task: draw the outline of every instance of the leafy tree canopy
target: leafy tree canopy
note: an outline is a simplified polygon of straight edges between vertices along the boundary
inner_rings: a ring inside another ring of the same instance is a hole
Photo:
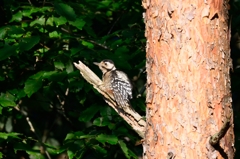
[[[1,63],[0,72],[0,158],[59,158],[67,154],[71,158],[121,158],[136,158],[142,154],[141,146],[134,146],[140,139],[136,133],[106,104],[102,98],[81,76],[78,70],[74,68],[73,63],[81,60],[101,77],[101,71],[91,63],[105,59],[112,59],[118,68],[126,72],[133,81],[135,98],[131,101],[134,108],[141,114],[145,115],[144,97],[136,98],[137,94],[141,91],[145,83],[144,67],[145,63],[145,48],[144,25],[142,17],[142,11],[141,1],[121,0],[58,0],[54,1],[48,0],[0,0],[0,59]],[[234,73],[232,73],[232,84],[236,142],[235,147],[239,149],[238,135],[240,130],[239,125],[239,90],[240,86],[239,71],[239,49],[238,45],[239,33],[239,15],[240,1],[230,1],[231,7],[230,11],[231,17],[233,38],[231,47],[234,67]],[[239,154],[237,150],[236,159]]]
[[[141,1],[117,0],[58,0],[54,1],[24,0],[2,0],[0,10],[0,59],[1,63],[0,74],[1,89],[0,94],[0,143],[1,147],[0,158],[55,158],[66,154],[71,158],[137,158],[142,153],[141,146],[135,145],[140,139],[137,135],[104,101],[101,95],[94,90],[81,76],[78,70],[74,68],[73,63],[81,60],[101,77],[101,72],[92,62],[107,59],[112,59],[118,68],[126,72],[133,81],[135,97],[132,101],[133,107],[143,115],[145,110],[144,97],[135,98],[145,83],[144,67],[145,63],[145,46],[144,27],[142,13]]]

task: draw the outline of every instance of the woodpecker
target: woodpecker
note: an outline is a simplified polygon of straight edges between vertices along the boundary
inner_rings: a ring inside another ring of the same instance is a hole
[[[115,66],[113,61],[108,59],[104,59],[106,60],[102,60],[99,64],[98,62],[94,62],[94,64],[98,66],[102,72],[103,73],[102,78],[103,84],[105,88],[108,93],[113,95],[117,104],[122,107],[125,107],[130,104],[129,100],[132,99],[132,86],[130,81],[127,75],[123,72],[119,70],[117,70]]]

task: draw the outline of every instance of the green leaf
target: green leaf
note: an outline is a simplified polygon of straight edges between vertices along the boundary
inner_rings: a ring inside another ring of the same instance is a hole
[[[69,77],[70,76],[74,73],[70,73],[72,74],[68,74],[70,75],[67,77],[72,79],[70,80],[69,81],[69,86],[70,90],[74,89],[76,93],[77,92],[78,92],[84,88],[84,82],[86,82],[82,79],[78,81],[74,78]],[[81,104],[85,104],[84,103],[86,99],[86,98],[83,97],[85,96],[82,96],[80,102]],[[78,74],[79,76],[79,71]],[[74,72],[76,72],[75,70]],[[75,75],[75,73],[73,74]],[[77,76],[73,76],[75,77]]]
[[[16,22],[20,22],[22,19],[22,12],[20,11],[18,12],[11,17],[13,18],[9,21],[11,22],[16,21]]]
[[[65,67],[63,63],[59,61],[55,61],[54,64],[55,68],[60,69],[58,70],[63,70]]]
[[[124,142],[123,140],[119,140],[118,142],[120,146],[126,157],[126,158],[130,159],[131,158],[137,159],[139,157],[135,154],[129,149],[128,148]]]
[[[76,136],[77,139],[84,139],[95,138],[96,135],[84,135],[80,136]]]
[[[111,0],[102,0],[104,1],[99,1],[101,2],[97,5],[97,9],[108,8],[109,6],[112,2]]]
[[[128,149],[125,143],[121,140],[118,141],[118,142],[122,150],[127,158],[130,159],[129,152],[128,154]]]
[[[73,66],[72,61],[69,60],[66,64],[66,71],[68,74],[74,71],[74,70]]]
[[[118,10],[120,8],[121,4],[122,3],[116,2],[118,3],[114,3],[112,4],[113,10]]]
[[[84,29],[87,33],[88,34],[93,37],[96,38],[97,37],[96,34],[93,29],[88,23],[88,20],[87,23],[84,27]]]
[[[107,150],[98,145],[93,145],[92,148],[97,151],[101,153],[102,154],[107,154]]]
[[[13,98],[17,100],[22,98],[23,97],[27,96],[26,95],[23,89],[13,89],[8,91],[10,92],[8,93],[12,94]]]
[[[4,81],[5,79],[5,77],[1,76],[0,77],[0,81]]]
[[[71,142],[68,144],[67,151],[68,149],[67,153],[69,158],[71,159],[75,158],[74,159],[77,157],[79,159],[81,159],[84,154],[87,150],[87,147],[86,147],[84,142],[81,140],[76,140],[73,142]]]
[[[29,77],[32,79],[41,79],[45,72],[43,71],[41,71],[37,73]]]
[[[22,39],[22,40],[19,44],[19,49],[22,51],[27,51],[34,47],[35,45],[39,43],[40,39],[40,37],[38,36],[30,36],[32,37],[27,37]]]
[[[14,100],[15,100],[15,97],[9,93],[8,92],[4,94],[2,93],[1,92],[0,101],[0,105],[4,107],[12,106],[16,106],[16,104]]]
[[[37,7],[31,7],[27,8],[23,10],[22,11],[22,15],[29,18],[32,18],[31,14],[32,15],[34,13],[39,13],[37,12],[42,13],[43,13],[48,10],[52,8],[50,7],[39,7],[41,8]]]
[[[127,131],[126,127],[120,126],[122,127],[118,127],[117,129],[114,129],[114,134],[119,135],[117,136],[122,135],[123,135],[128,133],[128,129]]]
[[[14,144],[14,148],[15,152],[17,150],[26,150],[27,151],[32,150],[32,147],[29,145],[24,143],[18,142]]]
[[[24,34],[25,30],[18,26],[7,26],[6,28],[8,32],[8,34],[11,34],[9,35],[14,34],[20,34],[20,35]]]
[[[129,149],[128,148],[129,156],[131,156],[131,158],[138,159],[140,158],[131,150]]]
[[[69,150],[67,152],[67,156],[71,159],[73,159],[75,155],[75,153],[73,151]]]
[[[100,112],[101,116],[107,117],[111,120],[113,115],[112,112],[113,114],[113,109],[110,107],[104,107],[100,109]],[[114,113],[114,115],[115,115],[115,114]]]
[[[6,133],[0,132],[0,138],[4,139],[5,140],[9,138],[10,137],[18,139],[22,139],[20,138],[19,137],[20,134],[15,132]]]
[[[4,133],[0,132],[0,138],[4,139],[5,141],[8,137],[8,133]]]
[[[16,106],[16,103],[14,101],[10,101],[5,99],[2,99],[0,96],[0,102],[1,106],[5,107],[10,106]]]
[[[12,117],[8,117],[8,118],[5,124],[5,131],[9,133],[10,132],[12,132],[13,128],[13,121]]]
[[[108,16],[112,16],[112,11],[107,11],[106,14]]]
[[[24,11],[23,9],[21,14],[24,16],[32,19],[31,13],[32,14],[33,13],[31,9],[25,9]]]
[[[52,145],[44,143],[43,142],[44,146],[47,148],[47,152],[48,150],[50,154],[57,155],[62,154],[67,151],[65,150],[67,149],[61,148],[57,148],[60,146],[54,146],[51,144]],[[45,157],[44,159],[46,159]]]
[[[92,43],[82,40],[82,45],[83,45],[89,48],[89,49],[93,49],[94,47],[94,45]]]
[[[71,25],[76,27],[80,30],[82,30],[83,26],[87,23],[82,19],[78,19],[80,18],[76,19],[73,23],[73,21],[70,21],[69,24],[71,24]]]
[[[111,47],[118,48],[119,45],[123,45],[123,40],[121,39],[117,39],[111,43]]]
[[[93,105],[92,105],[82,112],[81,112],[79,116],[81,116],[77,119],[80,121],[86,122],[91,120],[94,116],[100,109],[101,107],[98,106],[100,105],[95,104]]]
[[[61,35],[56,31],[52,31],[54,32],[50,32],[49,35],[50,38],[59,38]]]
[[[16,52],[17,47],[15,46],[5,45],[4,47],[0,49],[0,61],[4,60],[12,55],[14,55]]]
[[[50,79],[51,77],[52,76],[58,73],[58,71],[47,71],[49,72],[44,72],[43,77],[44,78]]]
[[[102,143],[105,144],[103,143],[108,143],[112,145],[116,145],[118,141],[118,139],[115,135],[111,135],[101,134],[97,136],[96,139],[97,140]]]
[[[80,136],[84,136],[85,134],[81,131],[78,131],[74,132],[74,135],[78,138]]]
[[[32,78],[29,79],[25,82],[24,91],[27,95],[29,97],[34,93],[38,91],[42,86],[42,79],[30,79]]]
[[[45,157],[40,153],[38,149],[34,150],[36,149],[33,148],[28,144],[18,142],[16,143],[15,143],[13,147],[14,147],[15,154],[18,150],[20,150],[25,151],[28,155],[29,153],[29,158],[34,159],[45,159]]]
[[[57,18],[57,16],[56,18],[55,16],[53,20],[56,25],[57,26],[61,25],[66,24],[67,20],[65,17],[61,16]]]
[[[46,22],[46,25],[53,26],[55,25],[53,23],[54,21],[53,17],[49,17]]]
[[[60,81],[64,78],[65,78],[67,74],[64,70],[64,72],[52,71],[48,71],[50,72],[46,72],[43,74],[43,78],[45,78],[51,81]]]
[[[44,16],[41,17],[31,22],[30,25],[31,27],[37,24],[41,25],[45,25],[45,20]]]
[[[81,139],[86,138],[93,137],[93,135],[85,135],[82,131],[78,131],[73,133],[68,133],[65,139],[65,140],[76,139]]]
[[[122,55],[124,53],[128,53],[129,51],[129,49],[125,46],[121,46],[123,47],[120,47],[115,50],[115,54],[118,55]]]
[[[110,123],[111,125],[111,123],[107,117],[98,117],[100,118],[96,118],[93,122],[93,125],[100,126],[98,127],[108,126]]]
[[[28,155],[29,153],[29,158],[34,159],[46,159],[44,155],[39,152],[27,151],[26,151]]]
[[[66,4],[62,3],[55,3],[54,6],[55,9],[58,14],[62,16],[71,21],[75,21],[76,17],[75,10],[74,12],[73,8]]]
[[[77,47],[78,48],[74,47],[76,48],[72,47],[70,51],[71,51],[71,56],[72,56],[79,53],[82,49],[83,48]]]
[[[66,140],[74,139],[75,137],[74,133],[68,133],[65,139]]]
[[[7,34],[7,29],[8,31],[7,27],[1,27],[0,30],[0,39],[3,39]]]

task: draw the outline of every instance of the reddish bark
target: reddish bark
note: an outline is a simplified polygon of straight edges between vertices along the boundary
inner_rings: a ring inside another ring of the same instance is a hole
[[[147,128],[144,143],[144,158],[166,159],[169,151],[173,153],[176,159],[209,158],[207,159],[222,158],[226,158],[227,155],[229,159],[234,158],[234,137],[232,119],[232,113],[229,72],[231,67],[230,50],[230,32],[228,22],[228,1],[218,0],[203,1],[155,0],[147,0],[142,2],[146,10],[145,17],[147,44],[146,48],[147,56],[147,71],[148,75],[147,82]],[[224,123],[230,117],[230,127],[225,135],[220,141],[220,148],[212,147],[209,143],[210,136],[218,132]]]

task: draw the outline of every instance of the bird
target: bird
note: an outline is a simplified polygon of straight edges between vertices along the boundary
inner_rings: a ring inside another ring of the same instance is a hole
[[[94,62],[95,66],[96,64],[102,72],[102,79],[104,87],[107,93],[113,96],[117,104],[123,108],[127,106],[130,106],[130,99],[132,99],[132,85],[126,73],[117,69],[116,69],[115,65],[113,61],[109,59],[105,59],[100,62]]]

